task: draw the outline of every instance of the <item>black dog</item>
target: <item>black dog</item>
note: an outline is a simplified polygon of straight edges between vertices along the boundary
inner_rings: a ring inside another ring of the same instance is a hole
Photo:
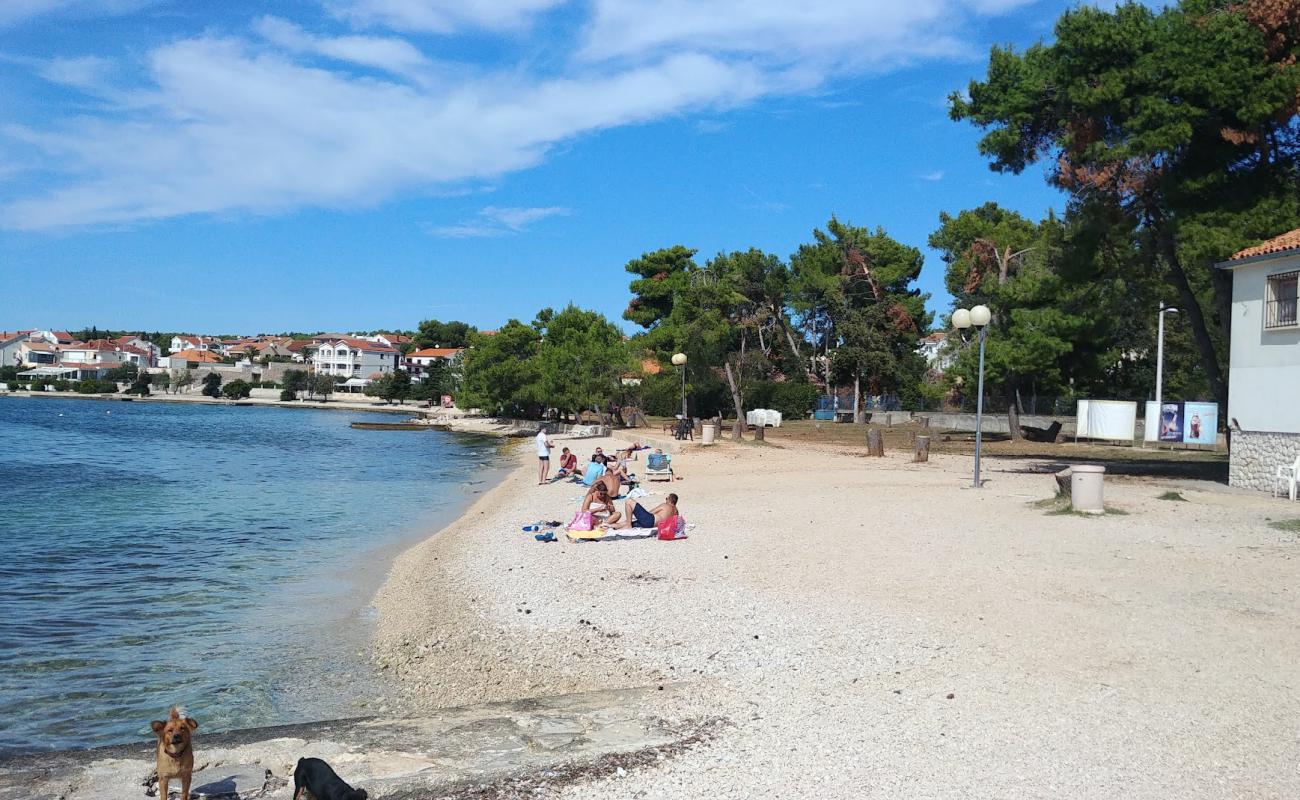
[[[315,758],[300,758],[294,771],[294,800],[301,800],[304,790],[317,800],[367,800],[367,791],[360,789],[354,789],[340,778],[325,761]]]

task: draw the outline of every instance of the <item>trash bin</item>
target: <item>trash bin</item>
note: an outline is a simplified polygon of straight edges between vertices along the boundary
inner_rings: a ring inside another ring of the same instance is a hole
[[[706,422],[702,424],[702,444],[709,445],[714,443],[718,433],[718,425],[714,422]]]
[[[1074,511],[1091,514],[1104,514],[1103,490],[1105,467],[1101,465],[1084,464],[1071,466],[1071,506]]]

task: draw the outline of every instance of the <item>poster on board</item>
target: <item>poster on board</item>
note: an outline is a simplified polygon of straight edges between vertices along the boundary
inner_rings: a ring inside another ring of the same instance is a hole
[[[1182,441],[1188,444],[1213,445],[1217,444],[1218,410],[1218,405],[1213,403],[1187,402],[1182,404],[1184,425]]]
[[[1163,402],[1160,409],[1158,440],[1162,442],[1175,443],[1183,443],[1184,425],[1184,404],[1180,402]]]

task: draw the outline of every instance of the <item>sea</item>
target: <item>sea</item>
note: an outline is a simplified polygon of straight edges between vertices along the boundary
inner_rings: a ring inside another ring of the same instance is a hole
[[[368,663],[367,648],[373,625],[372,597],[397,553],[455,518],[503,473],[498,440],[454,433],[353,430],[350,420],[395,421],[401,418],[368,413],[292,408],[0,397],[0,755],[147,740],[150,722],[182,704],[207,732],[363,715],[393,688]]]

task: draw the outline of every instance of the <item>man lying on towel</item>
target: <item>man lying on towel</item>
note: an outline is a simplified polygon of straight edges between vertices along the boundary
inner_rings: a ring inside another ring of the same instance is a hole
[[[666,497],[664,502],[648,510],[641,504],[630,499],[625,503],[626,515],[621,521],[610,526],[617,529],[638,528],[655,528],[659,522],[678,516],[678,511],[677,507],[678,497],[675,493],[670,493]]]

